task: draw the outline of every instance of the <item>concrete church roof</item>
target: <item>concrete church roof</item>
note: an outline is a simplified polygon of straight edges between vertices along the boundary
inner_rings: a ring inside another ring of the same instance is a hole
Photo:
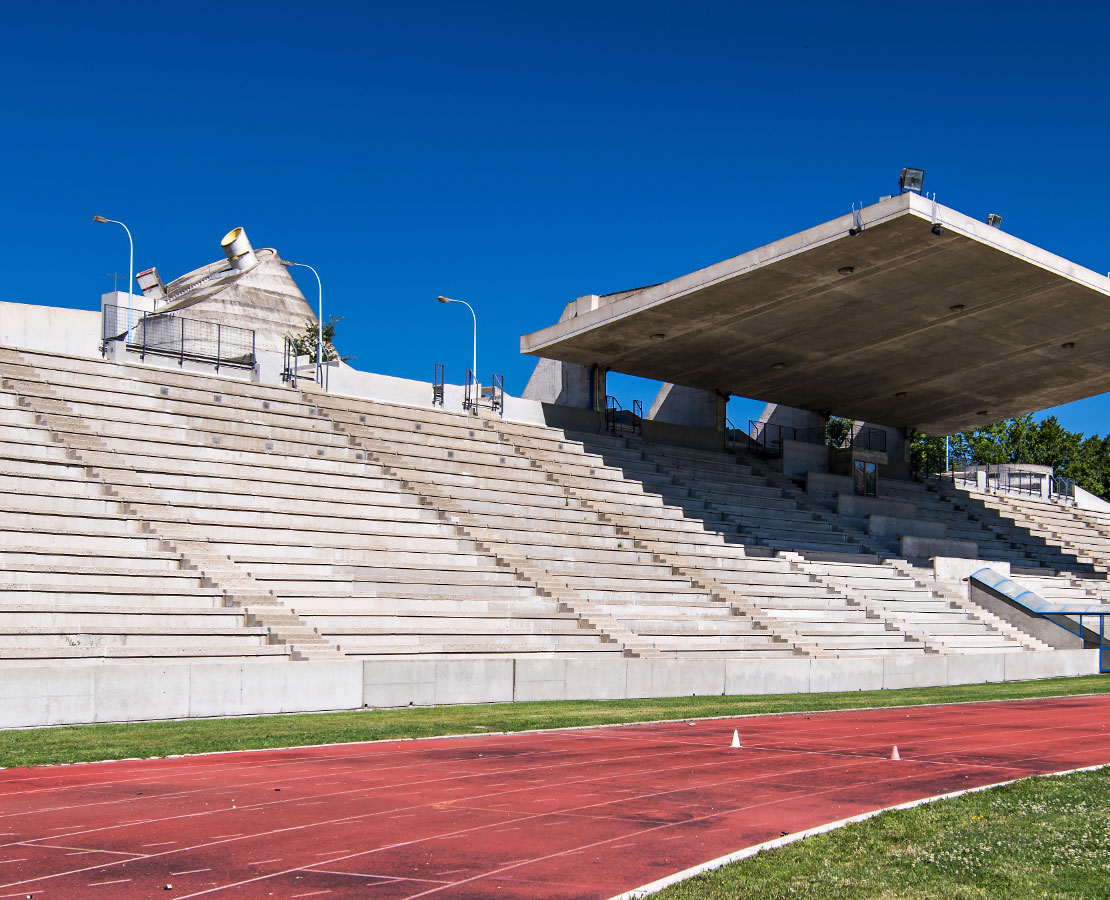
[[[666,283],[600,297],[583,297],[568,306],[560,322],[521,338],[521,352],[691,386],[940,435],[1110,391],[1110,280],[990,226],[909,192],[862,209],[862,232],[848,234],[855,223],[851,214]]]

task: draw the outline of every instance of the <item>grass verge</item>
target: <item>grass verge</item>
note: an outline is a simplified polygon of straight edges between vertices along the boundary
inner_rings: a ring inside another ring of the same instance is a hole
[[[653,900],[722,900],[742,897],[757,900],[793,900],[834,897],[838,900],[934,900],[970,900],[974,898],[1104,900],[1110,892],[1110,769],[1065,776],[1026,779],[1014,784],[944,802],[889,813],[750,858],[672,886],[653,896]]]
[[[87,725],[1,731],[0,736],[0,768],[139,757],[472,733],[527,730],[689,718],[820,711],[1110,693],[1110,676],[1088,676],[1076,678],[884,691],[777,695],[686,697],[634,700],[542,702],[408,708],[257,717]]]

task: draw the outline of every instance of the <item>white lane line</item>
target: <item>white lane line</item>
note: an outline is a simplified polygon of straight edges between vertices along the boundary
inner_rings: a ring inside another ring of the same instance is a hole
[[[269,863],[277,862],[281,861],[281,858],[270,859],[250,862],[247,863],[248,866],[254,866],[263,865]]]
[[[15,859],[0,860],[0,865],[13,863],[17,862],[26,861],[28,858],[13,858]]]
[[[169,846],[174,845],[178,842],[174,841],[169,841],[165,842],[161,842],[151,843],[140,845],[143,847],[152,847]]]
[[[778,848],[810,836],[827,832],[870,819],[889,811],[912,809],[916,807],[1008,785],[1029,777],[1046,778],[1063,776],[1079,772],[1095,771],[1106,767],[1105,764],[1051,773],[1045,773],[947,793],[911,801],[818,826],[745,848],[674,874],[618,895],[609,900],[640,900],[669,886],[723,866],[749,858],[765,850]]]
[[[330,889],[319,891],[290,895],[291,898],[299,898],[315,896],[333,893]]]
[[[108,881],[99,882],[93,883],[89,883],[88,887],[102,886],[116,884],[127,883],[133,880],[127,877],[127,879],[123,879]]]
[[[181,876],[185,875],[203,873],[212,871],[211,868],[202,868],[202,869],[179,871],[170,873],[171,876]]]

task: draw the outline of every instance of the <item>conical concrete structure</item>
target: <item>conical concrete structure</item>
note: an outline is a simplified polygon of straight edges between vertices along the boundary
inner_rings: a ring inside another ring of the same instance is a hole
[[[304,332],[306,321],[317,322],[316,312],[306,300],[275,249],[253,250],[246,242],[247,252],[197,269],[182,276],[165,286],[166,301],[157,307],[155,313],[169,313],[254,331],[257,350],[282,352],[284,335],[298,336]],[[245,233],[236,228],[228,236],[236,235],[245,244]],[[225,250],[231,251],[225,237]]]

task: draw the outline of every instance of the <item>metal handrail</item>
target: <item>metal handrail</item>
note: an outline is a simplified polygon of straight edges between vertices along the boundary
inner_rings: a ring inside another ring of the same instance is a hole
[[[607,430],[619,436],[623,436],[623,409],[617,399],[611,395],[606,395],[605,420]]]
[[[490,408],[494,411],[498,411],[502,418],[504,415],[504,394],[503,375],[495,374],[491,374],[490,399]]]
[[[434,366],[434,377],[432,389],[432,400],[433,406],[438,406],[443,407],[445,400],[445,365],[437,362]]]
[[[467,368],[465,376],[463,407],[464,411],[474,410],[477,414],[477,407],[475,393],[475,374],[472,369]]]
[[[296,366],[297,352],[292,338],[287,335],[284,337],[283,350],[283,368],[281,377],[282,382],[295,389],[297,388],[297,375]]]
[[[1074,478],[1063,476],[1053,476],[1051,486],[1052,495],[1058,498],[1074,501],[1076,494],[1076,482]]]

